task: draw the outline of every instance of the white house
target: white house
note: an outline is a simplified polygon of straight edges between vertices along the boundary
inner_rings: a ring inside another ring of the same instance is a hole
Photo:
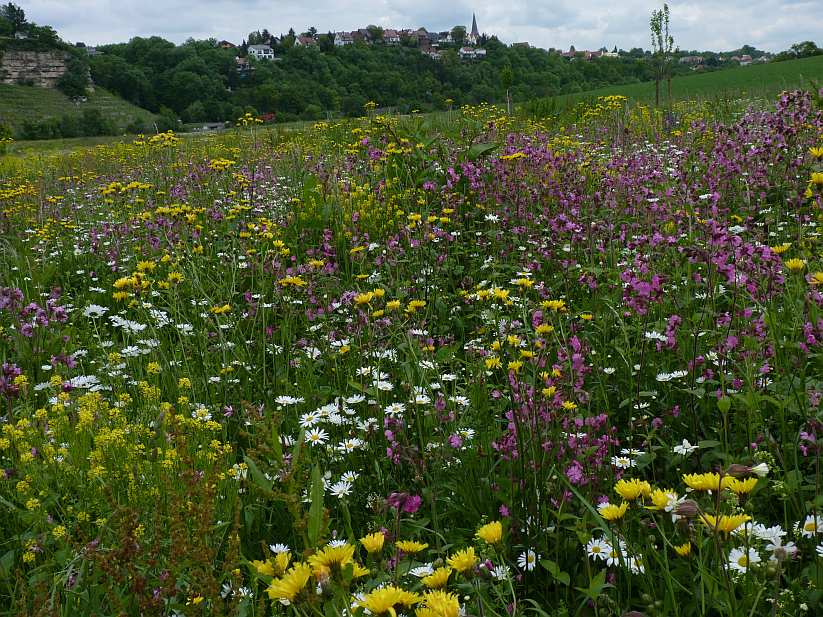
[[[335,46],[343,46],[353,44],[354,40],[350,32],[335,32],[334,42]]]
[[[256,45],[248,45],[248,52],[249,56],[253,57],[259,60],[274,60],[274,52],[272,48],[268,45],[262,44]]]

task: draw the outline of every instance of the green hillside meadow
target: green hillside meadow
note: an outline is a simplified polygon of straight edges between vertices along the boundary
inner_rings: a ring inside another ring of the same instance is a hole
[[[149,126],[154,115],[98,87],[92,93],[88,94],[84,102],[74,102],[58,90],[29,86],[0,84],[0,122],[9,125],[16,133],[27,119],[41,121],[47,118],[58,118],[66,114],[82,114],[85,109],[99,109],[105,118],[110,119],[121,130],[138,118]]]
[[[706,73],[700,73],[672,79],[672,97],[680,100],[700,98],[726,98],[739,96],[760,97],[770,98],[781,91],[798,88],[808,88],[811,80],[823,81],[823,55],[802,59],[743,67]],[[572,103],[598,96],[615,95],[622,95],[637,101],[653,101],[655,96],[655,86],[654,81],[620,86],[611,86],[565,96],[561,100]],[[661,97],[665,92],[665,84],[661,84]]]

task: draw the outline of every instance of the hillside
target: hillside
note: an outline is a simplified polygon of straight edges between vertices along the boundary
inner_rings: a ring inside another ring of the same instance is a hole
[[[94,92],[88,94],[84,102],[74,102],[58,90],[28,86],[0,84],[0,124],[8,124],[16,135],[21,133],[27,121],[40,123],[48,119],[58,120],[65,115],[80,117],[86,110],[98,110],[104,120],[110,121],[118,132],[122,132],[131,124],[137,122],[149,127],[153,118],[153,114],[122,99],[99,87],[95,88]]]
[[[672,94],[675,99],[697,99],[734,97],[743,95],[770,98],[784,90],[798,88],[808,88],[811,80],[823,81],[823,55],[801,59],[742,67],[708,73],[699,73],[675,77],[672,81]],[[622,95],[637,101],[654,101],[655,93],[655,83],[651,81],[640,83],[605,87],[559,97],[560,102],[571,104],[594,97],[610,95]]]

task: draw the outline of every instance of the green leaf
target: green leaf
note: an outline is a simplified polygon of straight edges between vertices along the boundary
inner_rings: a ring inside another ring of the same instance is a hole
[[[497,144],[493,143],[481,143],[479,144],[475,144],[468,150],[467,156],[469,160],[473,161],[483,156],[487,155],[497,148]]]
[[[272,484],[260,470],[252,459],[247,456],[244,456],[244,461],[248,467],[253,482],[268,492],[271,492],[272,488]]]
[[[15,561],[15,550],[13,549],[4,554],[0,559],[0,573],[6,575],[10,574]]]
[[[310,498],[311,504],[309,510],[307,529],[309,543],[312,548],[316,547],[319,543],[322,527],[324,510],[323,503],[324,488],[323,484],[322,475],[319,466],[315,465],[312,471],[312,482]]]
[[[717,400],[717,405],[720,412],[725,414],[730,410],[731,404],[731,399],[725,396]]]
[[[544,559],[540,561],[541,566],[549,572],[555,580],[567,586],[570,584],[570,577],[568,573],[561,571],[556,562],[548,559]]]

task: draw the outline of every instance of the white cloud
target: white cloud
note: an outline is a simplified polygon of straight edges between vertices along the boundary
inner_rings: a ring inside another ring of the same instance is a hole
[[[250,30],[266,28],[275,33],[285,32],[291,27],[300,32],[313,25],[320,31],[360,28],[372,23],[384,26],[417,27],[443,31],[457,24],[470,24],[472,12],[476,12],[480,31],[498,35],[504,42],[527,41],[541,47],[566,48],[572,44],[579,49],[603,47],[649,47],[648,18],[651,11],[661,5],[653,0],[596,1],[592,0],[457,0],[449,3],[436,0],[162,0],[31,0],[21,3],[32,21],[54,26],[65,40],[92,43],[123,42],[134,36],[158,35],[179,43],[188,38],[225,38],[239,42]],[[823,18],[819,0],[725,0],[703,0],[681,1],[671,0],[672,32],[680,49],[717,50],[734,49],[746,44],[773,51],[783,50],[795,42],[810,39],[822,44]]]

